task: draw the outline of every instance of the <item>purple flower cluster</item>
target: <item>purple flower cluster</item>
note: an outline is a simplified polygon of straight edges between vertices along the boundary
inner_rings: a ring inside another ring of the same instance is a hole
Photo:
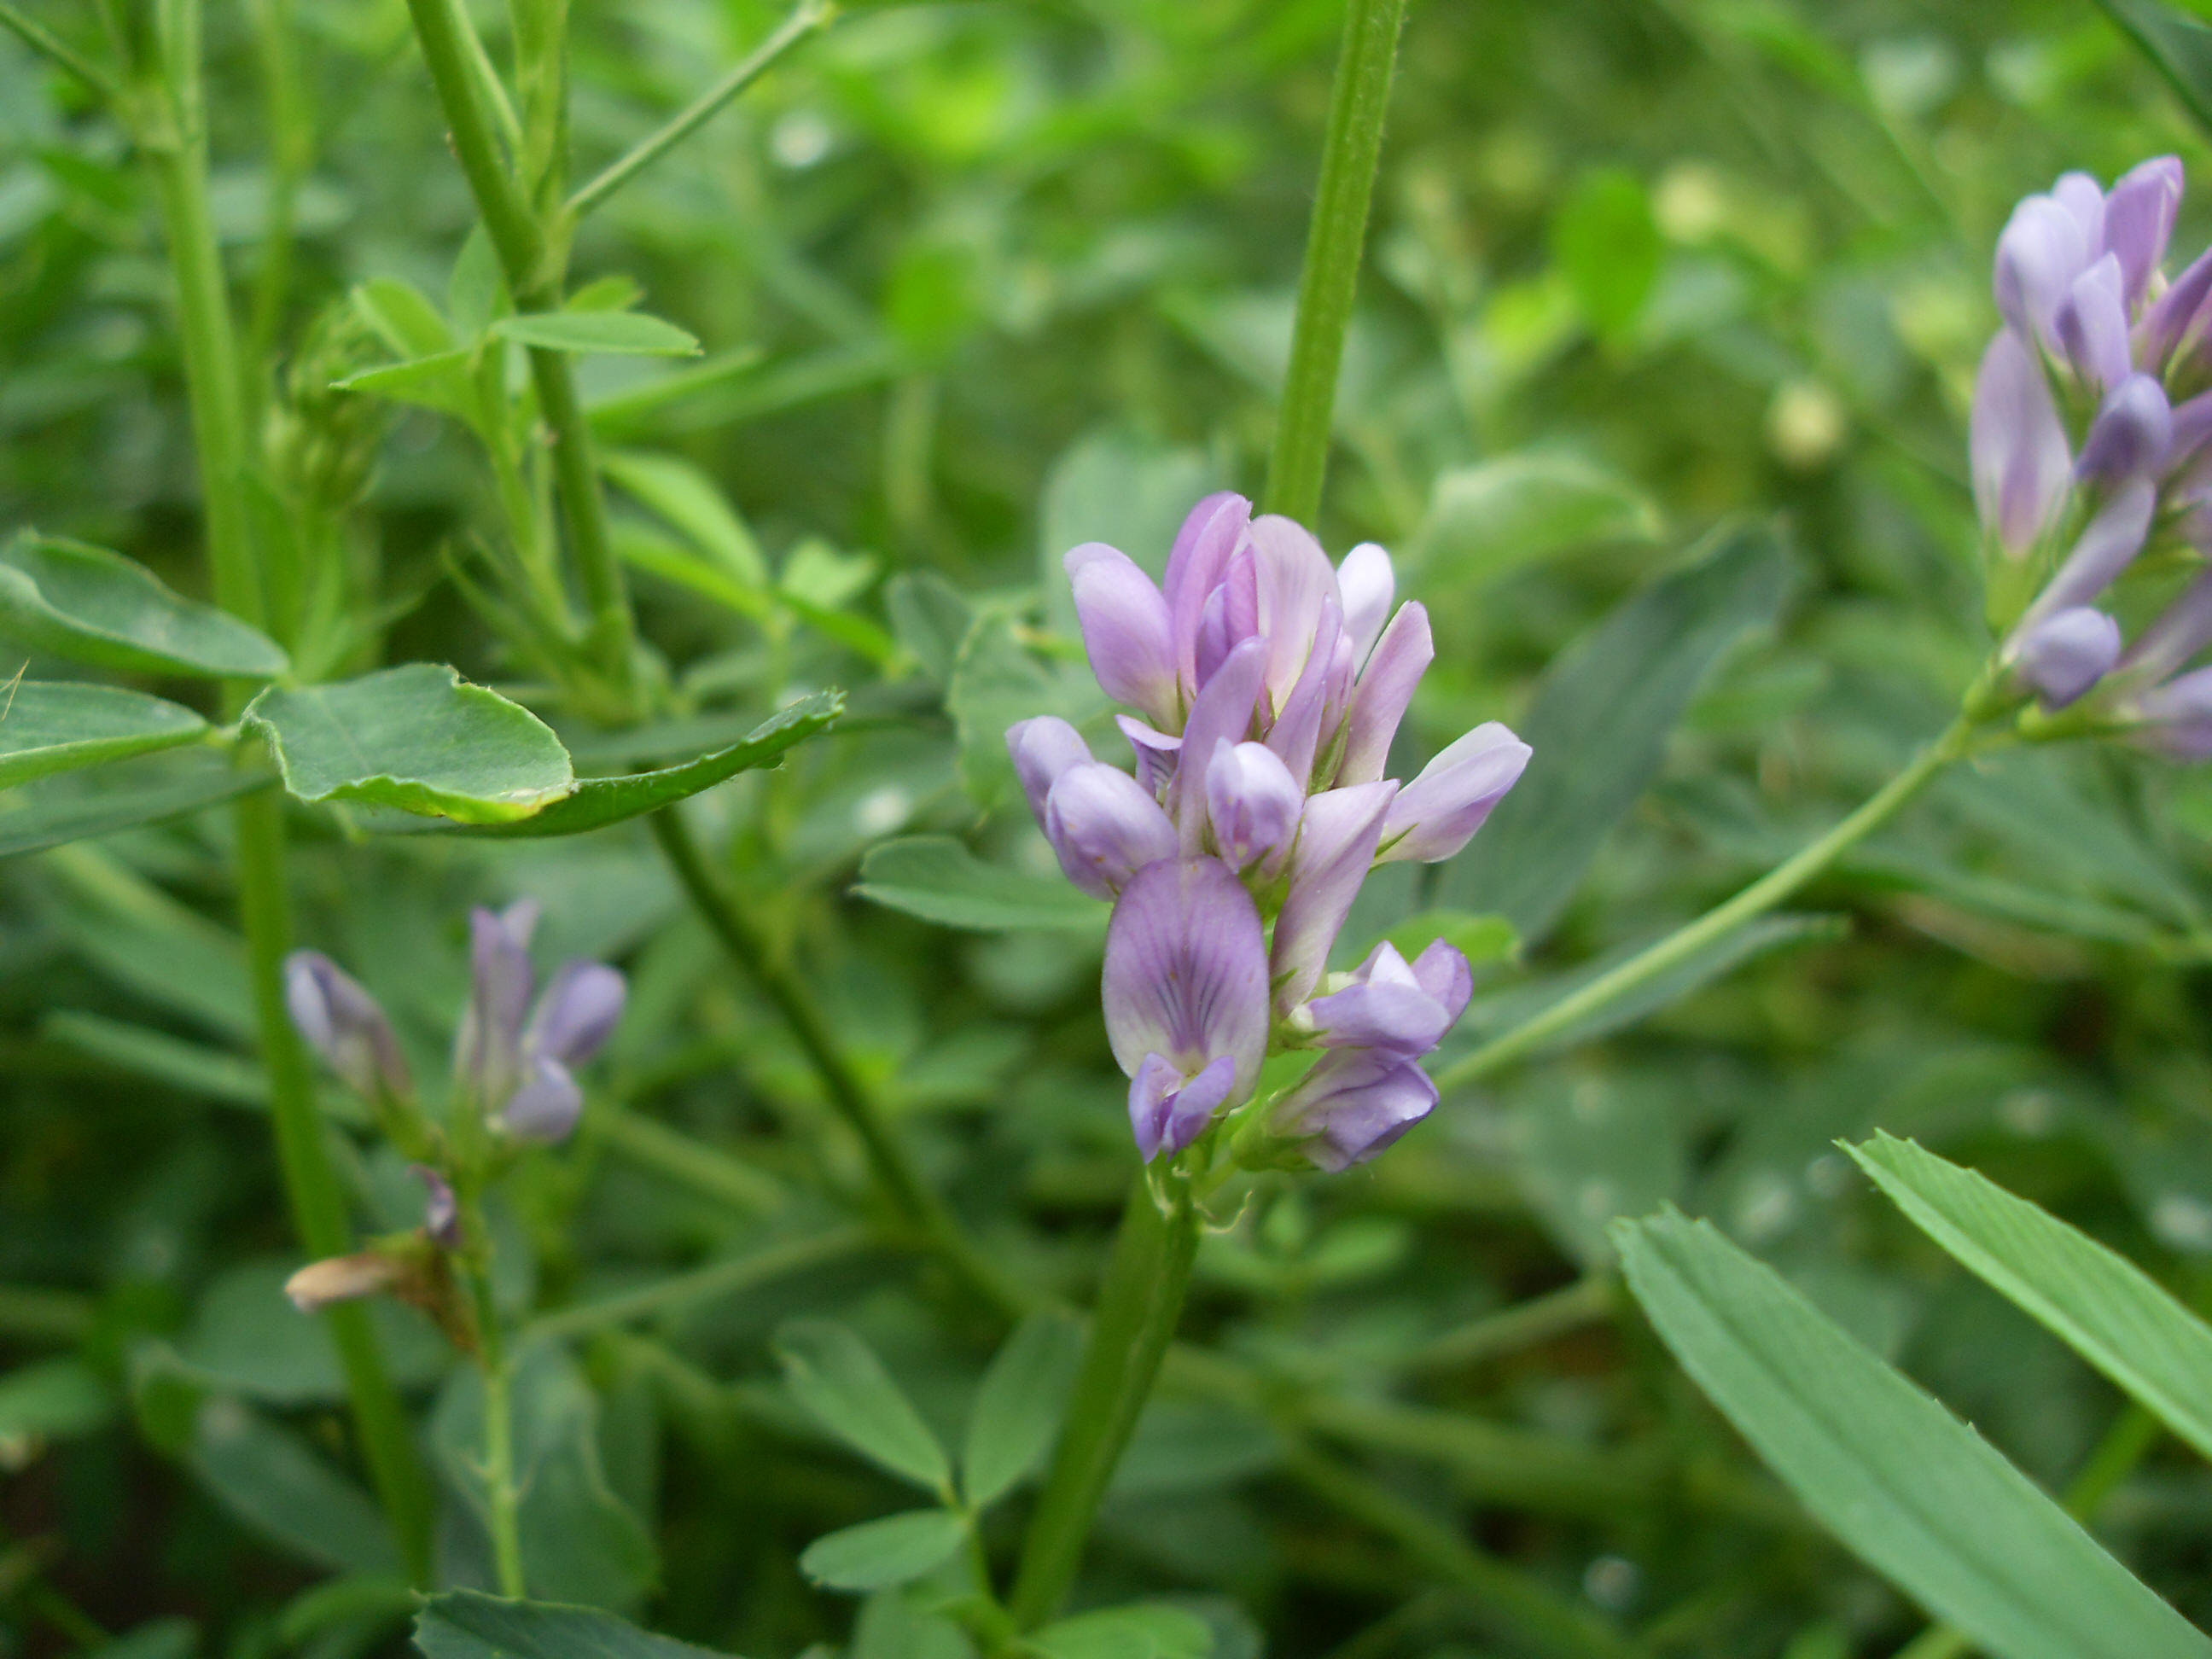
[[[572,1069],[595,1054],[612,1034],[624,1005],[626,988],[623,975],[605,964],[580,960],[564,963],[532,1006],[536,976],[526,950],[539,913],[535,901],[524,900],[499,913],[478,908],[471,914],[472,983],[453,1051],[456,1108],[475,1110],[520,1139],[550,1142],[566,1138],[580,1115],[583,1100]],[[390,1023],[373,995],[319,951],[299,951],[286,959],[286,997],[295,1026],[341,1080],[375,1104],[412,1103],[414,1084]]]
[[[2105,596],[2148,547],[2173,535],[2201,554],[2212,547],[2212,252],[2203,255],[2169,283],[2160,270],[2184,190],[2179,161],[2168,156],[2141,163],[2106,191],[2079,172],[2019,204],[1997,242],[1993,288],[2005,323],[1980,363],[1972,412],[1971,458],[1978,512],[1994,556],[1993,586],[2028,601],[2011,623],[1999,655],[2011,684],[2056,710],[2096,694],[2099,710],[2152,746],[2188,757],[2212,757],[2212,669],[2180,672],[2212,639],[2212,573],[2198,578],[2129,647]]]
[[[1394,606],[1395,574],[1383,549],[1363,544],[1335,568],[1305,530],[1225,492],[1199,502],[1178,533],[1160,586],[1115,548],[1085,544],[1065,556],[1085,642],[1100,685],[1144,715],[1116,717],[1133,751],[1133,774],[1098,760],[1067,721],[1044,716],[1011,727],[1006,742],[1028,801],[1071,881],[1113,903],[1102,990],[1110,1045],[1130,1082],[1131,1127],[1145,1159],[1182,1152],[1214,1121],[1252,1099],[1270,1050],[1296,1046],[1325,1052],[1269,1113],[1267,1128],[1321,1168],[1340,1170],[1376,1155],[1433,1108],[1437,1094],[1419,1064],[1465,1009],[1473,982],[1465,958],[1439,940],[1410,963],[1386,943],[1340,982],[1323,979],[1328,957],[1368,871],[1381,861],[1446,860],[1464,846],[1522,773],[1531,751],[1501,724],[1484,724],[1449,746],[1407,785],[1383,777],[1391,742],[1434,651],[1424,606]]]

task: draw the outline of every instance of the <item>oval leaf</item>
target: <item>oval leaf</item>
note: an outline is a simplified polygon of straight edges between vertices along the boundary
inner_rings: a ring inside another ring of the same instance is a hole
[[[1884,1134],[1847,1151],[1916,1224],[1961,1263],[2045,1325],[2201,1453],[2212,1458],[2212,1330],[2130,1261],[2033,1205],[1907,1140]]]
[[[566,311],[528,313],[501,319],[492,325],[490,332],[532,347],[582,355],[696,356],[702,349],[699,341],[687,331],[656,317],[632,312]]]
[[[276,783],[275,774],[262,769],[244,769],[210,750],[187,750],[50,778],[23,787],[0,792],[0,859],[28,853],[182,816]]]
[[[197,739],[207,730],[205,721],[193,711],[167,701],[118,688],[88,684],[32,682],[0,690],[0,788],[56,773],[169,748]]]
[[[863,861],[855,895],[944,926],[978,931],[1090,930],[1103,928],[1109,908],[1066,882],[981,862],[959,841],[947,836],[918,836],[890,841],[871,850]]]
[[[811,1578],[831,1589],[868,1592],[914,1580],[939,1566],[958,1549],[965,1534],[965,1524],[960,1516],[942,1509],[902,1513],[838,1531],[815,1540],[800,1555],[800,1567]]]
[[[979,1509],[998,1499],[1040,1464],[1056,1436],[1081,1354],[1081,1333],[1066,1316],[1047,1310],[1027,1317],[1002,1346],[983,1377],[970,1413],[962,1458],[963,1492],[969,1504]]]
[[[307,802],[355,801],[475,823],[506,823],[523,818],[572,793],[576,787],[570,759],[554,733],[532,714],[489,689],[464,682],[452,667],[421,662],[332,684],[266,690],[246,708],[244,721],[270,739],[287,788]]]
[[[106,549],[25,532],[0,550],[0,633],[56,656],[128,672],[165,672],[266,679],[286,671],[289,659],[273,641],[222,610],[182,599],[135,561]]]
[[[596,1608],[541,1602],[517,1601],[469,1590],[457,1590],[429,1597],[422,1602],[415,1627],[415,1644],[427,1659],[722,1659],[709,1650],[638,1628],[611,1613]]]
[[[1103,1609],[1060,1620],[1034,1633],[1030,1645],[1048,1659],[1203,1659],[1213,1650],[1212,1629],[1195,1615],[1179,1608],[1154,1605]]]
[[[950,1482],[951,1471],[944,1449],[866,1343],[849,1328],[830,1321],[804,1320],[789,1322],[780,1330],[774,1344],[792,1395],[824,1427],[873,1462],[927,1490],[941,1492]]]
[[[1849,1548],[1936,1615],[2002,1659],[2205,1659],[2212,1645],[2095,1542],[2060,1507],[1947,1409],[1837,1328],[1784,1281],[1706,1224],[1668,1213],[1613,1231],[1631,1285],[1660,1334],[1693,1378],[1812,1511]]]

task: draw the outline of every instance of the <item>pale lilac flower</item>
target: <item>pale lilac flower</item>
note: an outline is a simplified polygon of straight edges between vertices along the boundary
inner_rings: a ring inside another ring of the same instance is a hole
[[[2123,294],[2124,279],[2118,258],[2110,253],[2097,260],[2075,277],[2056,313],[2054,327],[2075,371],[2087,385],[2106,392],[2120,385],[2131,372],[2128,318]]]
[[[1524,771],[1533,750],[1501,724],[1491,721],[1471,731],[1436,756],[1415,779],[1398,792],[1382,828],[1382,860],[1435,862],[1452,857],[1465,846]]]
[[[1330,951],[1372,863],[1398,785],[1386,781],[1335,789],[1309,799],[1289,868],[1289,885],[1275,927],[1270,963],[1278,1010],[1285,1014],[1305,1000],[1323,972]]]
[[[1998,240],[1994,287],[1996,301],[2005,319],[2021,336],[2055,355],[2063,350],[2056,329],[2057,310],[2069,295],[2073,283],[2089,264],[2094,242],[2078,216],[2063,206],[2055,195],[2029,197],[2018,204]]]
[[[295,1027],[336,1075],[356,1093],[372,1101],[411,1099],[414,1091],[410,1073],[386,1016],[373,995],[323,953],[303,950],[292,952],[284,961],[286,1005]]]
[[[2080,480],[2108,483],[2157,471],[2166,460],[2173,433],[2172,414],[2164,388],[2149,374],[2129,374],[2106,397],[2090,428],[2075,472]]]
[[[1166,733],[1130,716],[1118,714],[1115,720],[1133,748],[1138,782],[1157,799],[1163,793],[1176,769],[1183,740],[1178,736]]]
[[[2163,155],[2141,163],[2117,181],[2105,202],[2102,228],[2104,246],[2117,258],[2124,271],[2124,296],[2130,309],[2140,305],[2165,257],[2184,190],[2184,170],[2179,158]]]
[[[1325,982],[1334,988],[1304,1006],[1295,1023],[1326,1048],[1371,1049],[1405,1060],[1416,1060],[1433,1050],[1462,1014],[1472,994],[1473,976],[1465,956],[1443,939],[1434,940],[1410,965],[1389,941],[1379,943],[1356,970]]]
[[[2007,555],[2021,558],[2051,528],[2068,498],[2072,463],[2064,429],[2044,371],[2018,336],[2006,330],[1996,336],[1984,355],[1976,382],[1970,429],[1972,467],[1979,520]]]
[[[1182,854],[1193,856],[1202,850],[1206,817],[1203,766],[1219,742],[1242,743],[1249,734],[1267,664],[1267,642],[1256,637],[1240,641],[1200,690],[1182,735],[1181,759],[1168,791],[1167,806],[1179,830]]]
[[[2161,681],[2172,676],[2207,645],[2212,645],[2212,571],[2202,574],[2147,628],[2122,665],[2137,680]]]
[[[471,968],[471,994],[458,1030],[454,1054],[454,1075],[481,1110],[491,1111],[505,1102],[522,1081],[521,1036],[536,979],[527,949],[540,910],[535,902],[525,899],[498,913],[482,907],[472,908],[470,917]]]
[[[1257,864],[1263,878],[1273,875],[1289,853],[1304,802],[1304,790],[1282,760],[1265,745],[1249,742],[1235,744],[1218,740],[1206,777],[1208,816],[1215,852],[1235,871]]]
[[[2121,637],[2118,622],[2094,608],[2081,606],[2058,611],[2024,631],[2014,648],[2014,668],[2024,681],[2036,690],[2047,707],[2056,709],[2075,702],[2112,671],[2120,656]]]
[[[1141,867],[1158,860],[1178,856],[1177,832],[1157,799],[1130,775],[1104,763],[1089,760],[1067,769],[1053,786],[1047,800],[1043,828],[1065,872],[1076,885],[1098,898],[1112,898]]]
[[[1277,1136],[1298,1142],[1304,1156],[1316,1167],[1334,1174],[1376,1158],[1433,1110],[1439,1097],[1435,1085],[1419,1065],[1376,1051],[1349,1049],[1326,1054],[1296,1087],[1273,1109],[1270,1127]]]
[[[535,976],[526,948],[538,914],[535,902],[525,900],[498,914],[480,907],[471,913],[472,988],[455,1044],[455,1076],[459,1088],[472,1107],[520,1139],[550,1142],[566,1138],[580,1115],[584,1100],[570,1069],[593,1055],[611,1034],[623,1005],[626,988],[622,975],[604,964],[573,961],[562,968],[531,1011]]]
[[[1180,1152],[1196,1138],[1216,1112],[1249,1097],[1256,1085],[1269,1032],[1268,972],[1262,926],[1254,902],[1234,874],[1217,859],[1198,858],[1156,862],[1144,869],[1125,887],[1109,925],[1101,994],[1109,1042],[1116,1060],[1132,1080],[1129,1104],[1133,1133],[1144,1159]]]
[[[1157,723],[1173,724],[1181,710],[1168,601],[1149,577],[1127,556],[1102,543],[1081,544],[1066,554],[1062,563],[1072,584],[1081,631],[1094,674],[1109,696],[1143,709]]]
[[[1009,754],[1033,816],[1042,827],[1045,812],[1045,803],[1052,786],[1069,767],[1094,758],[1082,737],[1070,723],[1058,717],[1042,716],[1018,722],[1005,733]]]
[[[2212,667],[2197,669],[2151,690],[2136,699],[2132,712],[2141,723],[2133,740],[2180,760],[2212,760]]]
[[[1356,669],[1365,663],[1390,616],[1395,589],[1394,567],[1387,550],[1372,542],[1356,544],[1338,565],[1337,578],[1345,622],[1345,633],[1351,641]]]
[[[1334,781],[1340,785],[1370,782],[1382,777],[1392,743],[1418,684],[1435,656],[1426,607],[1414,601],[1399,608],[1368,659],[1352,699],[1341,763]]]

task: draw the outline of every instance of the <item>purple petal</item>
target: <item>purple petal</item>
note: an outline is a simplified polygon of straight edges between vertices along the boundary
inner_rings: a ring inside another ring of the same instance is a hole
[[[501,915],[478,906],[471,912],[472,979],[471,996],[461,1021],[455,1048],[455,1074],[481,1110],[495,1108],[515,1086],[520,1074],[520,1039],[534,984],[534,975],[527,952],[527,941],[536,921],[536,904],[524,900]]]
[[[1152,864],[1137,873],[1116,902],[1107,935],[1101,995],[1110,1046],[1124,1073],[1133,1077],[1147,1054],[1161,1055],[1186,1077],[1224,1056],[1233,1060],[1239,1099],[1256,1085],[1268,1035],[1267,967],[1261,922],[1250,896],[1227,867],[1216,860],[1201,858]]]
[[[1382,860],[1435,862],[1452,856],[1466,845],[1523,772],[1533,751],[1501,723],[1489,722],[1468,733],[1439,753],[1395,798],[1382,831]]]
[[[1115,715],[1115,720],[1134,751],[1137,781],[1158,799],[1174,774],[1182,744],[1182,738],[1157,729],[1128,715]]]
[[[1231,652],[1258,631],[1258,577],[1255,555],[1249,546],[1237,550],[1223,570],[1219,581],[1206,596],[1199,617],[1194,648],[1194,678],[1188,684],[1202,690]]]
[[[1277,1011],[1285,1013],[1306,1000],[1321,977],[1331,949],[1370,867],[1398,786],[1387,781],[1341,787],[1311,797],[1307,802],[1290,866],[1289,887],[1275,927],[1271,965]]]
[[[1364,664],[1389,617],[1395,593],[1395,570],[1388,551],[1371,541],[1354,546],[1338,566],[1337,577],[1345,621],[1345,631],[1352,644],[1356,666]]]
[[[2023,634],[2014,650],[2014,665],[2022,679],[2035,689],[2050,708],[2063,708],[2081,697],[2113,668],[2120,654],[2121,637],[2116,620],[2087,606],[2057,611]]]
[[[543,1143],[560,1142],[572,1132],[580,1116],[584,1103],[580,1090],[566,1067],[549,1056],[539,1056],[532,1065],[528,1080],[513,1093],[500,1113],[497,1121],[511,1134],[520,1139]]]
[[[1095,542],[1072,550],[1062,562],[1073,586],[1079,625],[1094,675],[1110,698],[1141,708],[1155,721],[1171,724],[1181,713],[1169,610],[1165,598],[1142,569],[1118,550]]]
[[[1415,601],[1401,607],[1381,637],[1357,684],[1347,720],[1346,750],[1335,780],[1340,786],[1374,781],[1383,776],[1390,746],[1418,684],[1434,657],[1434,647],[1425,606]]]
[[[1203,758],[1210,758],[1218,742],[1242,743],[1249,734],[1267,661],[1267,641],[1253,637],[1237,646],[1204,686],[1193,706],[1182,735],[1182,755],[1190,757],[1190,764],[1180,764],[1169,788],[1168,811],[1179,828],[1183,854],[1190,857],[1201,851],[1205,823]]]
[[[2086,527],[2072,551],[2023,619],[2024,629],[2059,611],[2092,604],[2116,580],[2140,552],[2150,526],[2157,493],[2151,480],[2138,476],[2122,484]]]
[[[2212,668],[2198,669],[2148,691],[2137,702],[2136,711],[2146,725],[2135,738],[2136,742],[2179,759],[2200,760],[2212,758]]]
[[[1387,941],[1378,945],[1342,988],[1310,1001],[1305,1010],[1322,1043],[1331,1048],[1374,1049],[1410,1060],[1428,1053],[1442,1040],[1455,1016],[1424,987],[1401,954]]]
[[[2087,265],[2094,242],[2086,234],[2081,220],[2052,196],[2031,196],[2019,204],[1997,240],[1993,293],[2001,313],[2024,339],[2039,342],[2047,349],[2056,350],[2055,316],[2075,277]]]
[[[1196,648],[1201,618],[1210,595],[1219,584],[1230,562],[1245,541],[1251,517],[1251,502],[1229,491],[1205,497],[1188,516],[1178,534],[1166,567],[1164,589],[1170,612],[1175,657],[1186,703],[1195,698],[1201,684],[1196,667]]]
[[[1232,869],[1240,871],[1259,861],[1265,874],[1273,874],[1292,843],[1304,799],[1304,792],[1285,763],[1267,746],[1255,743],[1233,744],[1218,741],[1206,777],[1208,816],[1216,851]]]
[[[1052,787],[1068,768],[1093,759],[1083,738],[1069,722],[1058,717],[1040,716],[1017,723],[1007,730],[1006,739],[1009,753],[1031,811],[1041,828],[1044,823],[1045,802]]]
[[[2020,556],[2045,532],[2063,505],[2070,483],[2071,459],[2065,433],[2042,367],[2016,334],[2006,330],[1992,339],[1978,370],[1970,422],[1970,449],[1977,507],[1983,526],[2010,556]]]
[[[532,1055],[548,1055],[568,1066],[580,1065],[594,1055],[611,1036],[622,1015],[626,999],[625,976],[610,966],[586,960],[574,960],[563,964],[539,1000],[524,1041],[526,1050]]]
[[[1156,799],[1128,775],[1103,763],[1089,762],[1069,768],[1054,785],[1046,804],[1045,830],[1065,872],[1076,885],[1098,898],[1111,898],[1145,866],[1178,856],[1179,844],[1176,829]]]
[[[2110,483],[2134,475],[2154,472],[2162,465],[2169,451],[2172,432],[2172,415],[2165,391],[2157,380],[2143,374],[2125,378],[2106,398],[2090,428],[2076,468],[2076,476],[2086,481]]]
[[[410,1170],[425,1188],[424,1231],[432,1241],[446,1249],[458,1249],[462,1242],[457,1199],[453,1187],[441,1173],[426,1164],[410,1164]]]
[[[2187,337],[2212,291],[2212,249],[2199,256],[2148,309],[2140,328],[2136,355],[2145,371],[2163,375],[2175,350]]]
[[[1447,1029],[1456,1023],[1472,998],[1473,975],[1468,959],[1458,949],[1440,938],[1433,940],[1411,964],[1416,981],[1448,1011]]]
[[[2093,175],[2075,169],[2062,175],[2054,185],[2051,196],[2079,225],[2089,257],[2094,257],[2104,249],[2106,197]]]
[[[2202,649],[2212,643],[2212,570],[2199,574],[2144,631],[2123,663],[2133,676],[2153,682],[2170,678]]]
[[[298,951],[287,957],[284,966],[287,1006],[295,1028],[340,1079],[356,1092],[369,1099],[412,1097],[413,1087],[410,1072],[385,1012],[368,992],[319,951]]]
[[[2178,157],[2163,156],[2142,162],[2118,180],[2104,204],[2102,245],[2117,257],[2124,274],[2124,301],[2130,311],[2143,300],[2151,277],[2163,261],[2184,191],[2184,169]]]
[[[2116,256],[2107,253],[2075,277],[2055,316],[2054,329],[2077,374],[2098,390],[2109,392],[2131,373],[2127,312],[2121,265]]]
[[[1270,714],[1284,709],[1317,644],[1325,608],[1334,604],[1341,611],[1334,570],[1317,540],[1303,526],[1279,515],[1266,515],[1252,520],[1251,533],[1256,574],[1257,630],[1271,645],[1266,681]]]
[[[1334,1173],[1376,1158],[1433,1110],[1438,1098],[1435,1085],[1417,1065],[1350,1049],[1325,1055],[1276,1110],[1271,1126],[1278,1134],[1305,1140],[1305,1154],[1318,1168]]]
[[[1333,689],[1346,678],[1352,658],[1349,643],[1343,636],[1343,617],[1334,597],[1326,597],[1308,658],[1297,682],[1267,733],[1266,746],[1281,759],[1303,792],[1310,778]]]
[[[1171,1063],[1155,1053],[1146,1056],[1130,1085],[1129,1109],[1133,1134],[1143,1161],[1148,1164],[1163,1152],[1172,1158],[1194,1142],[1231,1091],[1237,1074],[1236,1063],[1226,1054],[1213,1060],[1187,1081]]]

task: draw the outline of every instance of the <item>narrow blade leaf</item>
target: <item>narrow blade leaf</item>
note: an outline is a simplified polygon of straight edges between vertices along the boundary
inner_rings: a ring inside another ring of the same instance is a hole
[[[2203,1455],[2212,1458],[2212,1330],[2134,1265],[2033,1204],[1907,1140],[1883,1134],[1847,1151],[1910,1218],[1959,1261],[2045,1326]]]
[[[574,354],[674,356],[699,355],[700,341],[683,329],[651,315],[629,312],[566,311],[522,314],[498,319],[489,331],[528,346]]]
[[[1004,1344],[984,1376],[970,1412],[961,1462],[964,1494],[969,1504],[980,1510],[1005,1494],[1040,1464],[1056,1436],[1080,1356],[1080,1333],[1067,1317],[1047,1311],[1027,1317]]]
[[[966,1528],[960,1516],[940,1508],[902,1513],[846,1528],[814,1540],[800,1555],[800,1567],[811,1578],[830,1588],[862,1593],[909,1582],[940,1566],[960,1546]]]
[[[830,1431],[884,1468],[931,1492],[943,1491],[951,1478],[948,1460],[938,1441],[863,1340],[846,1326],[820,1319],[787,1322],[778,1333],[774,1345],[793,1396]]]
[[[1946,1408],[1841,1331],[1770,1269],[1742,1252],[1711,1225],[1670,1213],[1614,1229],[1631,1286],[1678,1360],[1802,1501],[1847,1547],[1923,1606],[2000,1659],[2205,1659],[2212,1644],[2111,1557],[2056,1504]]]
[[[569,757],[553,732],[529,712],[487,688],[468,684],[448,666],[420,662],[326,686],[268,689],[246,710],[245,721],[269,738],[288,789],[307,802],[354,801],[473,823],[506,823],[523,818],[574,793],[576,785]]]
[[[127,672],[185,674],[265,679],[285,672],[289,659],[274,641],[226,612],[178,596],[139,563],[106,549],[25,532],[0,550],[0,633],[36,649],[70,659]]]
[[[888,842],[871,850],[863,861],[855,895],[947,927],[983,932],[1103,929],[1109,908],[1065,882],[981,862],[959,841],[947,836],[915,836]]]
[[[0,788],[67,770],[134,757],[194,741],[207,730],[205,721],[195,712],[159,698],[118,688],[88,684],[32,682],[0,693]]]

